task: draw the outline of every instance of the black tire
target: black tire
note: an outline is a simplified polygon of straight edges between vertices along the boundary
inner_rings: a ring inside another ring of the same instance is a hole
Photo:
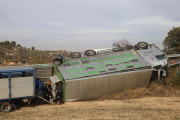
[[[72,52],[70,55],[71,58],[80,58],[81,56],[82,55],[78,52]]]
[[[137,42],[137,47],[141,48],[142,49],[148,49],[148,43],[144,42],[139,42],[138,44]]]
[[[93,50],[86,50],[85,53],[86,56],[92,56],[96,55],[96,52]]]
[[[11,112],[12,108],[12,104],[8,102],[4,102],[1,106],[1,111],[5,113],[7,113]]]

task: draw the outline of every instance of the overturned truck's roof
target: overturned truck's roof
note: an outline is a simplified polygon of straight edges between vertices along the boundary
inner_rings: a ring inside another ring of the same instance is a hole
[[[128,72],[140,70],[145,69],[149,69],[150,67],[150,65],[141,58],[136,51],[132,50],[127,50],[129,51],[113,52],[105,52],[98,55],[90,56],[79,58],[70,58],[58,67],[65,80],[73,80],[82,78],[86,77],[99,76],[104,74],[108,74],[122,72]]]

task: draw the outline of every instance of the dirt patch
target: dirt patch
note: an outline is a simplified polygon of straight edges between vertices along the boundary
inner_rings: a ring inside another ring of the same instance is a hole
[[[56,105],[52,106],[48,105],[41,105],[30,107],[32,106],[25,106],[21,108],[20,109],[7,114],[1,113],[0,114],[0,118],[3,120],[11,119],[20,120],[30,120],[34,119],[38,120],[42,120],[69,119],[124,119],[126,120],[131,119],[135,120],[144,119],[161,119],[166,120],[173,119],[171,120],[180,119],[180,98],[178,97],[146,97],[144,98],[137,99],[117,100],[113,100],[91,101],[68,102],[66,104],[60,105]]]

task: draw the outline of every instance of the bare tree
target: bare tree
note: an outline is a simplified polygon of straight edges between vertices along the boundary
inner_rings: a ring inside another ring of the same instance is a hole
[[[123,40],[113,41],[115,42],[111,45],[115,48],[123,48],[128,46],[132,46],[130,47],[134,46],[126,39],[121,39]]]

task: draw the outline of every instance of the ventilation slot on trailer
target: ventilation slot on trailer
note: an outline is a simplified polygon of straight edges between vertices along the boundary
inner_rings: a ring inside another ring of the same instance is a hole
[[[89,61],[82,61],[83,64],[89,63]]]
[[[112,68],[107,70],[111,71],[115,71],[117,69],[115,68]]]
[[[143,70],[147,68],[145,67],[136,68],[139,70]]]
[[[127,68],[131,68],[135,66],[133,66],[127,66]]]
[[[132,60],[130,61],[132,62],[138,62],[138,60],[136,59]]]
[[[71,66],[71,64],[64,64],[64,68],[65,67]]]

